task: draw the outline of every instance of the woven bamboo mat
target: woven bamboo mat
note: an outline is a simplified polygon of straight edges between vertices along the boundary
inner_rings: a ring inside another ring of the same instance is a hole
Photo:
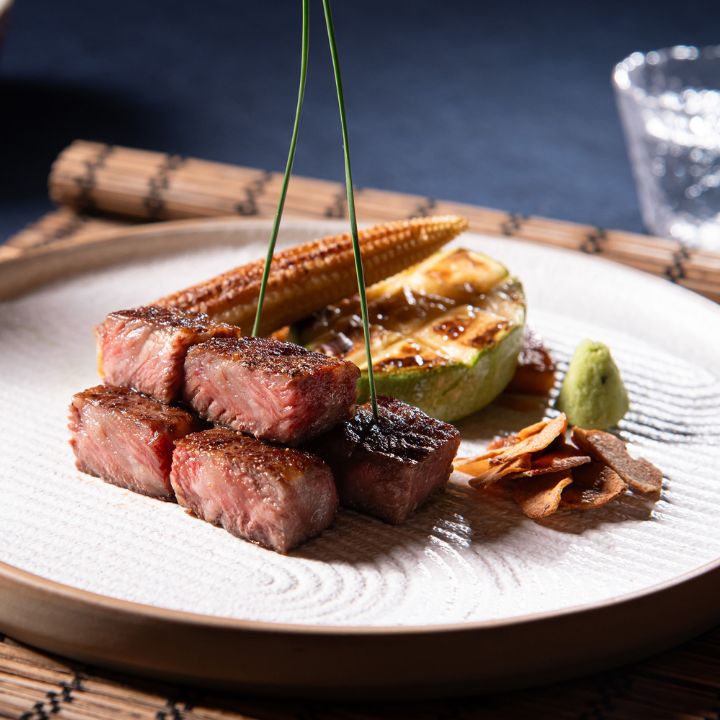
[[[0,718],[97,720],[102,718],[172,720],[301,720],[393,718],[497,719],[542,718],[589,720],[652,718],[673,720],[720,719],[720,627],[695,641],[642,663],[578,681],[484,698],[431,702],[376,705],[297,701],[268,701],[128,677],[77,664],[30,649],[0,635]],[[63,152],[53,166],[49,183],[51,197],[60,206],[0,246],[0,261],[25,254],[51,254],[55,248],[86,242],[98,234],[132,223],[233,214],[250,217],[272,217],[280,180],[275,173],[79,141]],[[720,253],[689,250],[673,241],[416,196],[361,188],[356,199],[360,221],[380,221],[427,214],[458,213],[468,218],[472,230],[489,234],[513,237],[601,256],[650,272],[720,301]],[[286,206],[287,216],[342,218],[345,214],[344,187],[339,183],[293,177]]]
[[[424,720],[515,720],[527,718],[552,718],[558,720],[710,720],[720,717],[720,631],[715,631],[685,646],[641,664],[579,681],[483,698],[386,704],[262,700],[214,691],[205,691],[101,671],[36,652],[7,639],[0,643],[0,718],[91,720],[110,718],[125,720],[369,720],[392,718]]]
[[[269,218],[273,215],[281,181],[280,175],[261,170],[76,140],[59,156],[52,168],[49,182],[50,196],[61,207],[0,245],[0,260],[31,252],[51,252],[53,247],[69,243],[81,243],[99,231],[110,230],[115,224],[229,215]],[[538,243],[598,255],[652,273],[720,301],[720,252],[688,249],[678,242],[644,235],[519,214],[413,195],[359,188],[356,199],[358,218],[366,223],[429,214],[459,214],[467,218],[472,230],[488,234],[517,237]],[[346,212],[344,186],[340,183],[296,177],[291,180],[286,203],[287,216],[311,218],[343,218]]]

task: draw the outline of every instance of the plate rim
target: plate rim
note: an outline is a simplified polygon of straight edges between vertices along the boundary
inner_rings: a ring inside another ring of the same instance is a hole
[[[665,592],[698,578],[715,576],[720,590],[720,557],[690,571],[645,588],[603,600],[559,609],[489,620],[419,625],[321,625],[253,620],[204,614],[158,606],[96,593],[53,580],[0,561],[0,578],[7,580],[19,589],[42,589],[55,598],[71,601],[80,605],[87,604],[99,606],[106,610],[114,611],[143,620],[163,619],[189,626],[211,627],[222,630],[249,630],[273,633],[281,632],[296,635],[360,635],[365,636],[410,635],[455,632],[466,630],[498,629],[551,620],[595,610],[608,609]]]

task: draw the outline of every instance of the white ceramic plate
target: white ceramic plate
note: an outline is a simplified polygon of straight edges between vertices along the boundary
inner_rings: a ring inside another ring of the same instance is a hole
[[[720,559],[720,383],[716,364],[720,355],[720,312],[713,304],[668,283],[599,259],[510,240],[466,234],[456,243],[496,256],[525,282],[530,324],[542,334],[563,369],[575,345],[586,336],[606,342],[612,349],[630,393],[631,408],[620,429],[633,450],[661,467],[666,477],[661,500],[651,506],[632,496],[591,514],[559,514],[539,524],[524,518],[510,502],[480,497],[455,476],[448,492],[401,527],[391,527],[357,514],[342,512],[333,528],[287,557],[262,549],[186,515],[180,507],[133,494],[77,472],[67,441],[66,410],[73,392],[97,383],[92,327],[110,310],[138,305],[263,254],[268,225],[234,221],[171,223],[161,230],[130,232],[124,249],[72,251],[74,262],[106,266],[44,285],[0,305],[0,437],[0,559],[15,584],[33,582],[47,593],[87,591],[90,604],[103,598],[150,606],[171,618],[192,612],[201,626],[218,618],[236,627],[285,628],[327,635],[347,632],[379,637],[394,627],[404,636],[494,626],[519,627],[530,618],[567,616],[582,608],[606,607],[692,577],[706,576]],[[461,423],[465,454],[479,450],[495,433],[525,426],[534,416],[495,406]],[[294,244],[339,229],[339,225],[286,222],[280,245]],[[20,261],[3,279],[16,289],[48,272],[48,259]],[[47,620],[41,638],[20,604],[9,622],[16,633],[28,628],[30,639],[49,646]],[[103,661],[117,660],[105,649],[74,651],[65,641],[60,650]],[[189,668],[143,667],[142,663],[116,661],[149,670],[204,677]],[[697,626],[719,619],[713,606],[697,611]],[[674,618],[665,618],[672,631],[683,635]]]

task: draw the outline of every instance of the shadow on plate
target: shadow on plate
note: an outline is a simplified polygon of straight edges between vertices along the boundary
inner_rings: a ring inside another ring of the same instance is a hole
[[[418,547],[443,545],[459,551],[494,543],[524,523],[536,522],[540,526],[556,532],[579,535],[605,524],[652,519],[654,503],[635,495],[626,495],[601,508],[583,512],[560,511],[546,519],[533,521],[525,517],[513,501],[476,491],[467,485],[465,476],[456,474],[444,492],[414,514],[408,522],[397,527],[357,513],[341,509],[334,526],[320,537],[292,552],[292,556],[321,561],[335,561],[353,564],[369,563],[403,548],[413,553]],[[498,432],[511,433],[540,420],[546,415],[547,399],[525,399],[520,403],[501,398],[486,409],[462,421],[458,426],[465,441],[473,442],[486,441]]]
[[[430,545],[449,547],[460,550],[479,544],[496,541],[515,527],[522,517],[515,517],[511,506],[503,507],[496,503],[486,506],[479,494],[470,488],[451,483],[444,492],[415,513],[406,524],[395,526],[348,510],[341,510],[334,526],[320,537],[308,543],[292,553],[293,556],[322,561],[336,561],[357,564],[372,562],[403,547],[410,551]]]
[[[488,440],[499,434],[509,434],[540,421],[546,416],[548,405],[548,399],[507,395],[501,395],[496,401],[483,410],[455,423],[461,434],[464,441]]]
[[[636,495],[624,495],[605,506],[594,510],[584,511],[561,511],[547,518],[537,521],[541,525],[558,532],[574,534],[578,535],[606,524],[630,521],[643,521],[652,520],[654,503],[646,498]]]
[[[654,503],[638,495],[626,495],[601,508],[583,512],[562,510],[547,518],[535,521],[526,518],[512,500],[484,494],[452,481],[446,491],[420,510],[404,525],[394,526],[354,512],[341,510],[334,526],[320,537],[308,543],[291,554],[295,557],[326,562],[333,561],[355,564],[371,563],[402,548],[413,553],[418,547],[441,546],[459,551],[493,544],[524,523],[533,523],[556,532],[579,535],[607,524],[635,521],[647,521],[652,519]]]

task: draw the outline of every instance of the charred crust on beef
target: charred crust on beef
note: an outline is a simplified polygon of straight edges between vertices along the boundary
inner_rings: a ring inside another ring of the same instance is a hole
[[[378,419],[374,418],[369,403],[360,407],[352,418],[317,440],[314,447],[332,468],[342,505],[398,525],[446,485],[452,470],[452,462],[460,441],[459,433],[453,426],[430,417],[417,408],[401,401],[386,397],[378,397]]]
[[[459,433],[454,426],[430,417],[417,408],[397,399],[380,396],[378,400],[378,417],[376,421],[369,406],[365,405],[358,408],[353,417],[338,429],[353,448],[353,453],[363,450],[368,453],[381,454],[403,462],[419,463],[427,458],[431,453],[444,445],[449,440],[459,438]]]
[[[312,373],[321,368],[349,365],[349,363],[308,350],[298,345],[269,338],[247,337],[233,337],[229,338],[214,338],[194,346],[190,349],[189,353],[200,352],[205,349],[210,350],[221,356],[239,363],[245,368],[294,377]]]
[[[260,439],[296,446],[328,430],[349,417],[356,398],[356,388],[360,373],[359,368],[352,363],[327,357],[292,344],[269,338],[240,337],[209,340],[192,347],[185,358],[183,397],[201,416],[215,423],[251,434]]]
[[[188,435],[178,442],[187,452],[200,455],[211,455],[215,454],[242,458],[243,466],[249,471],[253,470],[263,473],[270,471],[276,472],[285,479],[290,469],[301,473],[318,466],[324,466],[323,461],[311,452],[293,448],[281,447],[269,444],[227,428],[213,428],[213,429]]]
[[[175,429],[191,423],[198,428],[202,425],[186,410],[161,403],[143,394],[123,388],[109,385],[99,385],[75,394],[72,402],[73,406],[78,409],[88,404],[100,406],[107,410],[128,416],[137,421],[150,424],[161,423],[170,429]]]
[[[108,314],[108,318],[122,320],[134,320],[141,321],[158,328],[181,329],[204,332],[213,330],[225,324],[213,322],[205,313],[184,312],[173,308],[150,305],[123,310],[114,311]]]

